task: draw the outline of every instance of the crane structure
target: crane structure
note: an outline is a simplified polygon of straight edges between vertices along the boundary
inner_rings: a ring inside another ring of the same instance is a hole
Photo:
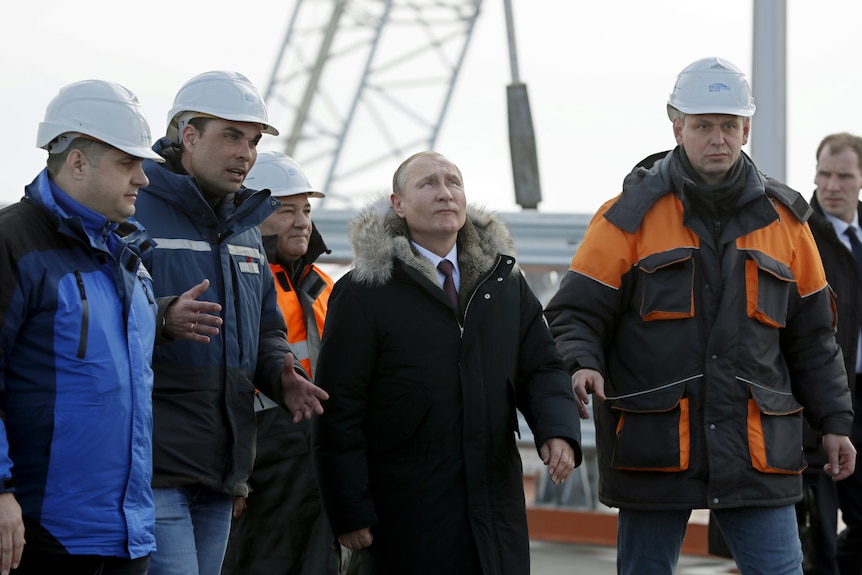
[[[264,95],[273,124],[283,129],[275,145],[299,161],[311,179],[326,192],[325,207],[353,207],[353,199],[387,191],[393,167],[415,151],[434,148],[480,12],[482,0],[295,0],[282,46]]]

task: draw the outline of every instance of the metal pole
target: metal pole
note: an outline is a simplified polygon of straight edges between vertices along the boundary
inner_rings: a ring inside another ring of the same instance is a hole
[[[508,44],[509,50],[511,74],[512,74],[512,84],[520,84],[520,78],[515,37],[513,12],[510,0],[504,0],[505,13],[506,19]]]
[[[784,181],[786,177],[787,134],[786,125],[786,0],[753,0],[753,45],[752,89],[757,109],[752,121],[751,144],[752,157],[760,171],[771,177]]]
[[[526,84],[520,83],[512,10],[510,0],[504,0],[512,77],[512,84],[507,87],[507,94],[510,150],[516,201],[523,209],[536,209],[541,198],[536,142]]]

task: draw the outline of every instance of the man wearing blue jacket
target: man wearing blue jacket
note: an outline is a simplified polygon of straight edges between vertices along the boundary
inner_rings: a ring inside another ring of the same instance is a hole
[[[251,190],[242,185],[257,156],[257,146],[263,134],[279,134],[269,123],[266,108],[256,87],[242,73],[214,71],[197,75],[180,87],[168,116],[167,134],[153,146],[165,163],[145,162],[144,167],[151,184],[140,191],[139,216],[158,244],[144,263],[151,269],[156,293],[160,296],[158,322],[159,338],[154,354],[154,496],[156,503],[156,536],[158,551],[153,555],[150,575],[212,575],[220,572],[229,535],[233,498],[248,495],[247,480],[253,465],[255,428],[254,401],[255,388],[285,406],[297,421],[323,411],[320,401],[329,397],[309,381],[287,344],[284,319],[277,304],[274,282],[257,227],[280,204],[266,191]]]
[[[27,188],[23,200],[0,211],[0,479],[0,570],[1,574],[90,573],[135,575],[146,574],[154,548],[154,505],[151,488],[152,372],[150,367],[155,329],[156,306],[150,277],[141,260],[153,248],[149,236],[133,218],[138,189],[148,184],[141,159],[162,160],[150,148],[150,129],[135,95],[118,84],[94,79],[66,85],[52,101],[38,130],[37,145],[49,151],[47,166]]]

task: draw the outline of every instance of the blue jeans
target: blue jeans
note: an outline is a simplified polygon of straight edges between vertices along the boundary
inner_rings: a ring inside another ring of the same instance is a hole
[[[199,486],[153,489],[156,511],[156,522],[155,533],[157,550],[152,555],[149,575],[219,575],[229,536],[232,508],[232,496],[222,493],[217,493]]]
[[[742,575],[802,575],[802,551],[798,535],[795,506],[789,505],[781,507],[753,507],[713,510],[714,516]],[[647,573],[654,575],[673,575],[677,564],[690,515],[690,510],[641,511],[621,509],[618,519],[617,554],[617,574],[632,575]]]

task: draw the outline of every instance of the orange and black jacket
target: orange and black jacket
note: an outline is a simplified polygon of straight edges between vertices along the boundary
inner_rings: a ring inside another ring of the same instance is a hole
[[[316,227],[312,227],[312,236],[309,243],[309,250],[304,257],[297,277],[291,277],[291,271],[277,261],[274,252],[269,245],[270,237],[264,237],[264,243],[272,272],[275,279],[278,302],[287,326],[287,338],[295,357],[312,377],[316,362],[331,290],[334,282],[327,274],[313,263],[321,253],[328,251]]]
[[[330,252],[314,224],[307,252],[295,266],[279,263],[277,256],[277,236],[263,236],[263,243],[276,286],[277,301],[287,327],[287,339],[296,360],[313,379],[333,280],[314,263],[321,254]],[[256,405],[257,413],[257,437],[255,467],[250,483],[260,494],[266,486],[255,485],[259,478],[271,477],[273,467],[279,467],[283,478],[289,481],[288,473],[311,473],[311,465],[299,466],[290,462],[291,458],[308,455],[310,451],[310,423],[307,419],[294,424],[289,413],[270,402],[265,402],[258,396]],[[261,468],[268,469],[259,476],[256,472]]]
[[[835,340],[835,307],[807,220],[811,208],[797,192],[759,173],[749,158],[742,153],[744,185],[720,222],[697,212],[690,199],[698,186],[685,172],[673,151],[649,166],[638,167],[625,179],[622,194],[603,205],[592,220],[559,289],[546,308],[546,317],[570,372],[589,367],[604,375],[607,400],[594,402],[599,455],[601,500],[608,506],[651,509],[786,505],[801,498],[803,412],[815,430],[848,435],[852,416],[843,359]]]

